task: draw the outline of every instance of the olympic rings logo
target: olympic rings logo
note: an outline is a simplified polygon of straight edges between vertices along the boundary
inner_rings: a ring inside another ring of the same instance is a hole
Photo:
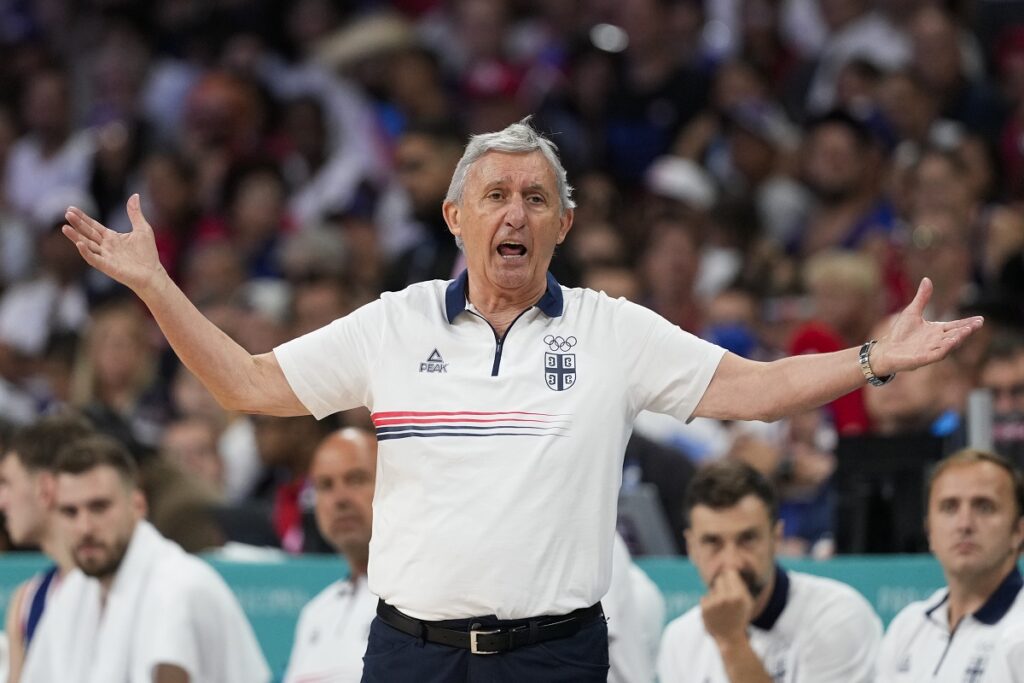
[[[551,351],[559,351],[566,352],[573,348],[577,344],[577,340],[573,335],[566,338],[559,336],[547,335],[542,341],[547,344]]]

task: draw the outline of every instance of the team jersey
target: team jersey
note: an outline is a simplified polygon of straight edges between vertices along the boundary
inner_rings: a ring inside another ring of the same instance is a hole
[[[623,454],[635,415],[645,409],[689,419],[711,380],[725,351],[679,329],[648,309],[589,290],[563,288],[549,275],[546,293],[500,336],[466,299],[467,275],[453,281],[420,283],[382,297],[330,325],[275,348],[277,360],[297,397],[317,418],[361,405],[370,409],[380,445],[368,574],[370,590],[404,613],[427,621],[493,615],[506,619],[565,613],[597,603],[608,589]]]

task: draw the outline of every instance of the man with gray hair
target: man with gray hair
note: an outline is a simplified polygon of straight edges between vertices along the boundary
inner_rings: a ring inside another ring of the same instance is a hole
[[[441,212],[466,257],[467,270],[454,280],[425,282],[388,294],[327,326],[260,355],[251,355],[202,316],[159,266],[150,228],[134,195],[127,201],[132,233],[114,233],[73,207],[64,230],[86,261],[129,287],[147,304],[178,356],[226,408],[254,413],[323,416],[362,405],[370,409],[380,445],[368,573],[370,590],[381,599],[364,658],[363,681],[605,681],[608,673],[607,629],[599,601],[608,589],[623,452],[635,417],[642,409],[663,412],[685,421],[693,417],[771,420],[820,405],[867,382],[882,384],[889,375],[940,360],[982,323],[980,317],[945,323],[926,323],[921,314],[931,292],[928,279],[885,337],[847,350],[764,363],[746,360],[680,330],[647,309],[588,290],[563,287],[547,272],[554,250],[573,226],[571,190],[553,144],[523,121],[496,133],[473,136],[456,169]]]

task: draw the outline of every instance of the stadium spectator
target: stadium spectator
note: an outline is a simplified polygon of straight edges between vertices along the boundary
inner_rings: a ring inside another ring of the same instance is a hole
[[[131,457],[123,447],[108,437],[95,436],[77,441],[61,450],[56,466],[56,498],[61,531],[78,568],[67,576],[44,618],[29,652],[22,679],[26,683],[51,683],[55,681],[134,681],[140,683],[195,683],[214,680],[223,683],[267,683],[271,675],[249,623],[229,588],[211,567],[161,536],[144,518],[146,502],[136,484],[137,470]]]
[[[419,226],[422,236],[420,240],[401,253],[392,263],[385,278],[384,291],[397,291],[412,283],[435,279],[447,280],[458,275],[464,265],[461,253],[452,240],[439,208],[443,202],[451,179],[465,142],[465,136],[452,124],[439,122],[432,124],[411,124],[399,138],[396,150],[396,169],[398,181],[406,197],[411,217]]]
[[[224,487],[224,465],[220,454],[217,449],[217,443],[220,435],[213,420],[196,417],[187,417],[169,422],[163,431],[160,443],[160,451],[165,458],[189,475],[216,496],[222,495]]]
[[[926,599],[906,606],[891,622],[884,637],[878,660],[878,683],[894,683],[905,680],[1000,682],[1016,680],[1024,669],[1024,628],[1020,625],[1024,609],[1023,581],[1017,564],[1024,538],[1024,476],[1000,455],[966,448],[937,463],[928,480],[926,527],[931,550],[941,566],[948,585]]]
[[[16,546],[38,547],[53,564],[43,571],[22,583],[15,589],[8,605],[5,626],[8,643],[7,683],[18,683],[27,652],[43,615],[63,580],[74,567],[70,549],[60,531],[55,493],[57,456],[61,448],[93,433],[91,426],[80,417],[68,415],[43,418],[15,433],[9,443],[0,448],[0,509],[4,513],[7,532]]]
[[[299,683],[310,680],[328,680],[340,683],[358,683],[361,678],[363,657],[371,624],[376,615],[377,597],[368,590],[366,577],[372,520],[372,506],[377,468],[376,455],[377,445],[373,436],[365,431],[349,428],[330,434],[320,442],[313,457],[309,475],[315,495],[315,517],[320,533],[347,564],[349,577],[330,584],[301,610],[284,683]]]
[[[6,160],[4,184],[4,194],[7,205],[25,217],[33,216],[43,190],[50,191],[70,189],[84,191],[88,185],[96,143],[89,129],[77,129],[74,124],[71,84],[68,74],[59,69],[48,68],[34,73],[27,80],[21,104],[22,115],[27,131],[12,147]]]
[[[874,663],[882,633],[881,623],[866,600],[852,588],[836,581],[785,570],[775,563],[775,551],[783,536],[776,495],[770,483],[751,467],[730,460],[706,465],[691,482],[685,506],[690,524],[686,536],[690,557],[708,590],[700,604],[666,626],[660,650],[658,669],[660,681],[688,681],[762,683],[781,681],[796,683],[868,683],[873,681]]]

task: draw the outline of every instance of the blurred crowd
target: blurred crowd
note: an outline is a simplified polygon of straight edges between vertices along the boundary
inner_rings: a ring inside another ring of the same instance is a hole
[[[439,209],[468,134],[495,130],[528,115],[559,147],[579,204],[573,229],[551,267],[563,285],[589,287],[642,303],[684,328],[746,357],[761,359],[849,347],[884,334],[887,316],[907,303],[924,275],[935,284],[927,318],[943,321],[981,312],[988,323],[955,357],[839,400],[819,411],[774,424],[726,424],[703,419],[684,425],[645,415],[638,423],[624,482],[651,481],[678,532],[682,483],[669,480],[708,459],[731,457],[749,462],[780,485],[790,553],[831,553],[836,445],[845,436],[921,433],[962,442],[967,397],[976,387],[990,389],[997,450],[1024,458],[1024,2],[893,0],[154,0],[0,1],[0,417],[15,426],[71,406],[129,446],[142,465],[154,524],[191,550],[239,540],[299,552],[328,550],[315,528],[308,468],[316,444],[337,425],[366,426],[362,412],[329,419],[251,417],[226,413],[174,358],[146,312],[126,291],[87,267],[60,231],[66,207],[76,205],[117,231],[130,230],[123,202],[136,191],[156,235],[163,265],[204,313],[254,354],[323,325],[385,292],[425,279],[450,279],[464,266]]]

